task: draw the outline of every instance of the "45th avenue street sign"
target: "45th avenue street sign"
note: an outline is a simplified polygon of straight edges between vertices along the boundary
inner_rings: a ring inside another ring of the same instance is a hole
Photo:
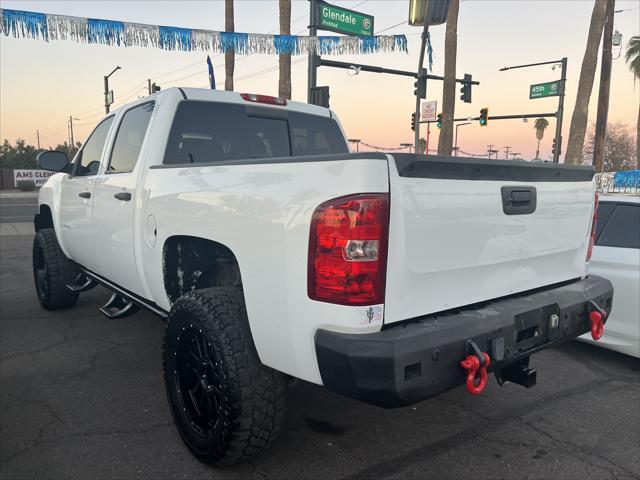
[[[561,92],[561,80],[556,81],[530,85],[530,91],[529,98],[533,99],[554,96],[559,96]]]
[[[331,5],[322,1],[318,1],[318,28],[348,35],[371,36],[374,30],[374,17],[359,12]]]

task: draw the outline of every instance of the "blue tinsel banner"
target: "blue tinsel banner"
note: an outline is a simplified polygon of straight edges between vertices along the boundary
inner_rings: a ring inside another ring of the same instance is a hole
[[[159,47],[168,50],[175,50],[188,51],[192,49],[192,30],[183,28],[174,27],[160,26],[159,29]]]
[[[640,170],[629,170],[627,171],[621,171],[615,172],[614,177],[614,188],[640,188]]]
[[[275,50],[277,55],[284,54],[298,54],[298,46],[297,37],[292,35],[274,35],[274,44]]]
[[[48,41],[48,30],[46,14],[24,11],[2,9],[2,25],[4,34],[8,36],[41,39]]]
[[[407,52],[407,38],[403,35],[386,35],[366,37],[350,36],[319,36],[275,35],[234,32],[224,32],[142,24],[100,19],[96,19],[4,9],[0,9],[0,34],[21,38],[28,38],[46,40],[69,40],[85,43],[124,46],[159,47],[167,50],[221,52],[233,51],[237,54],[283,54],[300,55],[314,52],[325,55],[366,54],[381,52]]]
[[[89,43],[94,43],[120,46],[124,41],[124,23],[122,22],[98,19],[93,19],[89,18],[87,21],[87,34]]]

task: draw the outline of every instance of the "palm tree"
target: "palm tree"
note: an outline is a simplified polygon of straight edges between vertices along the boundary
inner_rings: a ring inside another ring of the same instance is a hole
[[[634,76],[634,88],[636,79],[640,79],[640,35],[636,35],[631,38],[628,44],[625,56],[626,61]],[[637,158],[635,167],[640,168],[640,101],[639,103],[639,108],[636,133],[636,154]]]
[[[539,152],[540,142],[543,138],[545,129],[548,127],[549,123],[545,118],[537,118],[534,124],[534,129],[536,130],[537,146],[536,155],[535,159],[539,159]]]
[[[443,88],[443,99],[442,114],[443,120],[438,142],[438,155],[450,156],[453,142],[453,123],[455,107],[456,83],[457,37],[457,27],[459,7],[459,0],[452,0],[449,7],[446,25],[445,42],[445,62]]]
[[[565,159],[565,163],[582,164],[582,154],[588,118],[588,106],[591,95],[597,63],[599,46],[603,30],[607,1],[595,0],[591,18],[585,52],[582,63],[575,106],[572,117]]]
[[[225,90],[229,91],[233,91],[234,88],[233,81],[235,62],[235,52],[232,50],[228,50],[225,54]],[[225,0],[225,32],[234,32],[234,4],[233,0]]]
[[[278,97],[291,99],[291,54],[283,54],[279,56],[279,84]],[[279,0],[279,13],[280,35],[290,35],[291,23],[291,0]]]

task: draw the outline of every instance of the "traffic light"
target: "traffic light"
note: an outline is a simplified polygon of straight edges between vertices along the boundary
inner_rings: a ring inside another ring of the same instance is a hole
[[[415,89],[414,90],[414,95],[424,99],[425,97],[426,99],[426,84],[427,78],[423,76],[418,79],[414,84]]]
[[[416,123],[416,116],[415,112],[411,114],[411,127],[412,131],[415,131]]]
[[[442,113],[439,113],[437,116],[437,128],[441,128],[442,124]]]
[[[556,149],[558,149],[557,154],[558,155],[562,154],[561,153],[561,145],[557,147],[555,135],[553,138],[552,145],[552,154],[555,158],[556,153]]]
[[[472,87],[471,83],[472,79],[472,75],[468,74],[464,74],[464,82],[460,90],[461,95],[460,98],[464,103],[471,103],[472,93],[471,89]]]
[[[482,108],[480,111],[480,116],[479,118],[480,126],[487,126],[488,122],[488,108]]]

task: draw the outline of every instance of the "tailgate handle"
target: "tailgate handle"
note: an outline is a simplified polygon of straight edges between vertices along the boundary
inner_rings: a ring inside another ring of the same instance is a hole
[[[503,211],[506,215],[520,215],[533,213],[536,209],[537,199],[536,187],[512,186],[504,186],[501,188]]]

